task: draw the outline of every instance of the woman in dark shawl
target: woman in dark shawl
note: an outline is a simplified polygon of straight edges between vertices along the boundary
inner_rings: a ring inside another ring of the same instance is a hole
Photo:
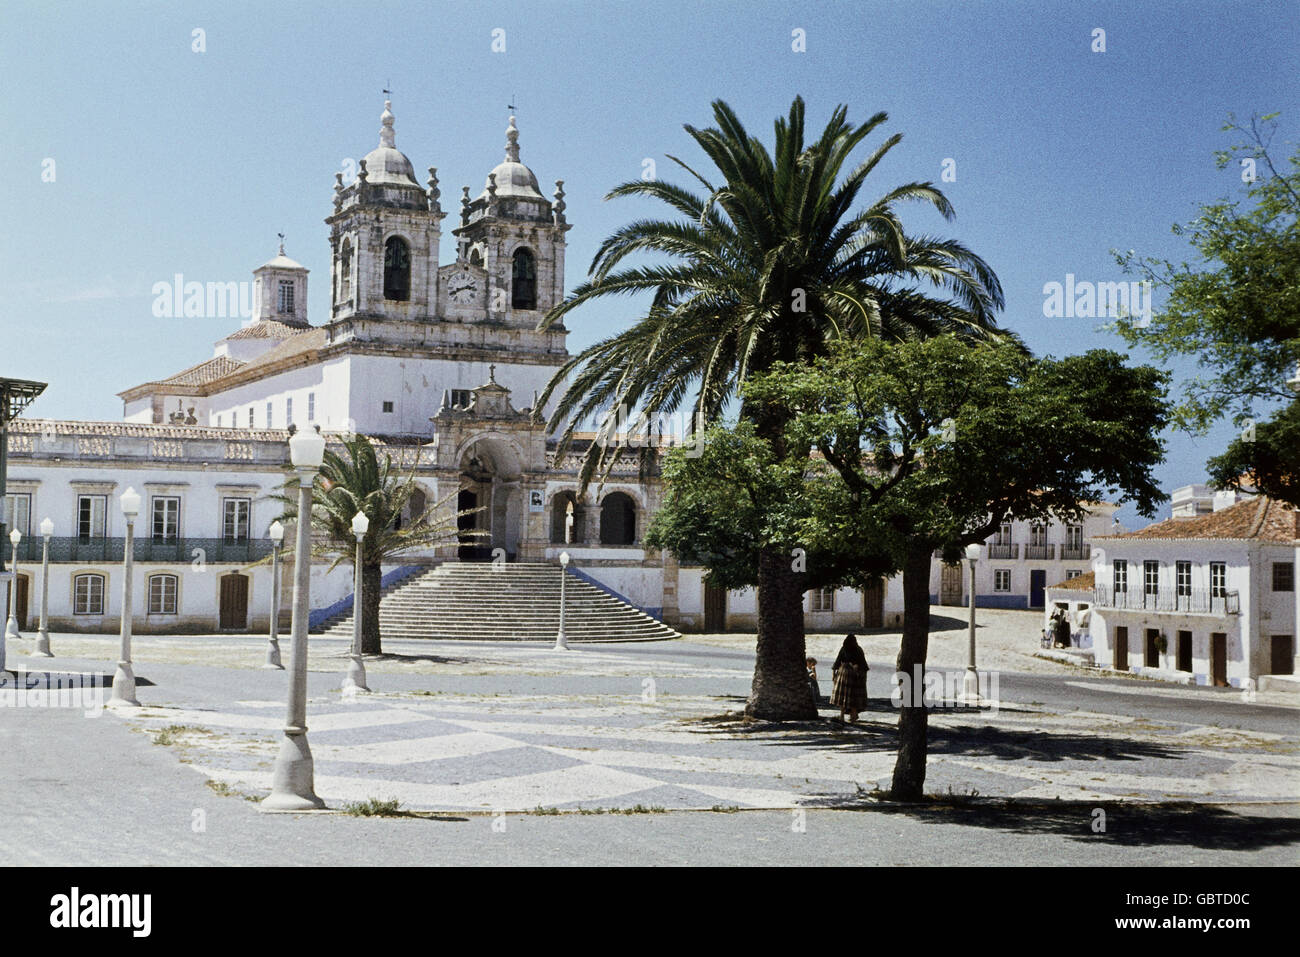
[[[865,709],[868,701],[866,683],[868,667],[865,655],[854,634],[850,633],[846,637],[832,667],[833,681],[831,704],[840,709],[842,721],[846,712],[850,722],[856,722],[859,712]]]

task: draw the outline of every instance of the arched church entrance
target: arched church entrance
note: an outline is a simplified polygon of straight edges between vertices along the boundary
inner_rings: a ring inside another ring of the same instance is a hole
[[[518,452],[512,443],[498,436],[483,436],[472,441],[463,451],[460,460],[460,489],[458,495],[458,511],[474,510],[472,514],[461,515],[457,523],[461,533],[458,554],[462,561],[489,561],[497,549],[503,549],[509,561],[518,553],[525,511],[521,481],[521,465]]]

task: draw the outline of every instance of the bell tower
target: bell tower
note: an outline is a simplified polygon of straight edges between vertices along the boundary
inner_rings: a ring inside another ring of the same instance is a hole
[[[457,264],[450,268],[449,290],[454,293],[459,276],[476,277],[480,269],[485,275],[485,293],[480,319],[533,328],[542,316],[563,299],[565,234],[571,227],[565,219],[563,181],[557,181],[553,201],[546,199],[539,190],[537,178],[520,160],[519,135],[515,117],[511,115],[506,133],[505,160],[487,176],[484,191],[472,201],[466,186],[461,203],[461,225],[453,231],[457,242]]]
[[[331,318],[335,320],[354,317],[408,319],[428,319],[436,314],[438,298],[438,253],[443,215],[435,168],[430,168],[427,187],[419,186],[410,160],[395,147],[394,115],[387,100],[381,117],[380,144],[360,161],[355,181],[345,186],[342,173],[336,174],[333,214],[324,221],[330,226],[331,260]]]

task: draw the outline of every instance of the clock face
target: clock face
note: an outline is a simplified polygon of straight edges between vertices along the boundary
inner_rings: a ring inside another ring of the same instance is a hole
[[[451,274],[447,281],[447,291],[452,302],[459,304],[467,304],[476,301],[478,297],[478,282],[472,274],[466,271],[456,271]]]

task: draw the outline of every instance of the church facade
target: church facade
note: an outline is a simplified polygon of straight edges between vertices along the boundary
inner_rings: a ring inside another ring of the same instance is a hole
[[[329,439],[363,433],[414,476],[420,487],[412,512],[438,501],[457,511],[474,510],[475,537],[400,559],[404,565],[491,558],[552,563],[567,550],[576,569],[630,604],[682,630],[754,628],[757,609],[753,590],[729,593],[707,587],[701,568],[680,568],[671,556],[643,547],[644,532],[662,497],[658,448],[624,453],[604,482],[580,491],[577,472],[588,432],[563,456],[545,426],[546,408],[534,414],[540,392],[569,357],[562,323],[540,332],[538,320],[563,299],[567,223],[562,180],[548,199],[520,157],[519,130],[510,118],[504,156],[475,197],[464,187],[451,229],[456,258],[444,266],[438,257],[446,216],[435,167],[420,184],[411,161],[397,149],[392,104],[384,104],[378,146],[366,155],[352,184],[337,175],[328,218],[330,314],[314,325],[307,313],[308,269],[280,252],[254,271],[253,320],[216,343],[211,357],[179,372],[123,390],[124,421],[113,423],[18,419],[10,425],[7,524],[21,533],[14,603],[20,630],[36,629],[43,553],[40,519],[51,518],[49,602],[50,627],[62,631],[114,631],[118,623],[125,524],[117,502],[129,486],[144,497],[135,527],[134,626],[139,633],[243,631],[266,628],[271,613],[268,527],[280,510],[272,498],[284,480],[289,428],[319,428]],[[901,614],[901,588],[895,579],[868,590],[830,589],[806,596],[807,625],[815,630],[895,625]],[[312,608],[326,609],[349,597],[353,583],[347,566],[328,574],[322,564],[313,569]],[[931,590],[939,601],[962,601],[960,575],[950,598],[937,561]],[[291,568],[284,565],[284,595],[289,595]]]

